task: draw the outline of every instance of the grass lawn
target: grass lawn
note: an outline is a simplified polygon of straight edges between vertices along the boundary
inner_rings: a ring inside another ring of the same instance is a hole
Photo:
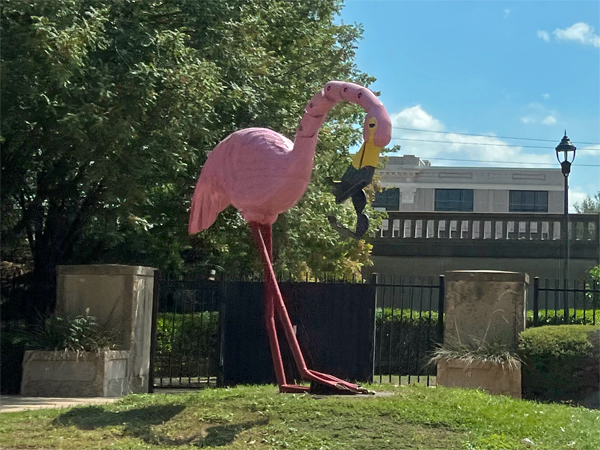
[[[42,410],[18,413],[3,413],[0,417],[0,448],[7,449],[150,449],[213,447],[221,449],[525,449],[528,445],[524,439],[533,442],[532,449],[600,449],[600,411],[561,405],[542,404],[489,395],[481,392],[416,385],[407,386],[377,385],[378,396],[316,398],[309,395],[278,394],[275,386],[248,386],[226,389],[209,389],[192,393],[131,395],[112,404],[59,410]]]

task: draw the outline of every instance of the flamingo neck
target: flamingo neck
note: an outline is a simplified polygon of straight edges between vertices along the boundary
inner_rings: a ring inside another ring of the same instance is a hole
[[[296,130],[294,145],[294,152],[296,157],[311,163],[311,169],[315,153],[319,130],[324,122],[328,113],[335,104],[344,101],[360,105],[367,113],[376,108],[380,108],[383,106],[377,97],[368,89],[354,83],[335,81],[329,81],[322,90],[315,94],[307,104],[305,108],[305,112]]]

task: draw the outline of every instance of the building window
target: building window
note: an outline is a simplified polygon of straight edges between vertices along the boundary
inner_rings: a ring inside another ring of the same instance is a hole
[[[509,212],[548,212],[548,191],[509,191]]]
[[[375,194],[375,199],[372,205],[374,207],[385,208],[386,211],[399,211],[400,196],[400,192],[399,188],[393,188],[391,189],[385,189],[381,192]]]
[[[473,189],[435,189],[435,211],[473,211]]]

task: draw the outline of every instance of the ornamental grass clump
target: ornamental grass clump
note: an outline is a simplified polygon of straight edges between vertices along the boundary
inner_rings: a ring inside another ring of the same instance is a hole
[[[501,342],[481,340],[474,338],[467,342],[463,342],[457,339],[449,339],[435,348],[430,359],[430,364],[436,364],[442,360],[448,360],[457,359],[462,361],[469,365],[484,362],[489,362],[497,364],[510,370],[518,369],[521,359],[514,348]]]
[[[29,334],[27,347],[38,350],[88,352],[117,349],[119,340],[117,332],[100,324],[95,316],[91,315],[89,309],[86,309],[85,314],[76,316],[64,316],[54,315],[47,318]]]

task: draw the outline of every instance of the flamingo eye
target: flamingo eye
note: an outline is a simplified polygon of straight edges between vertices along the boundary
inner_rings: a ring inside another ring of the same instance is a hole
[[[370,123],[369,126],[370,128],[374,128],[375,127],[375,123]]]
[[[361,98],[362,97],[362,93],[358,93],[358,98]]]

